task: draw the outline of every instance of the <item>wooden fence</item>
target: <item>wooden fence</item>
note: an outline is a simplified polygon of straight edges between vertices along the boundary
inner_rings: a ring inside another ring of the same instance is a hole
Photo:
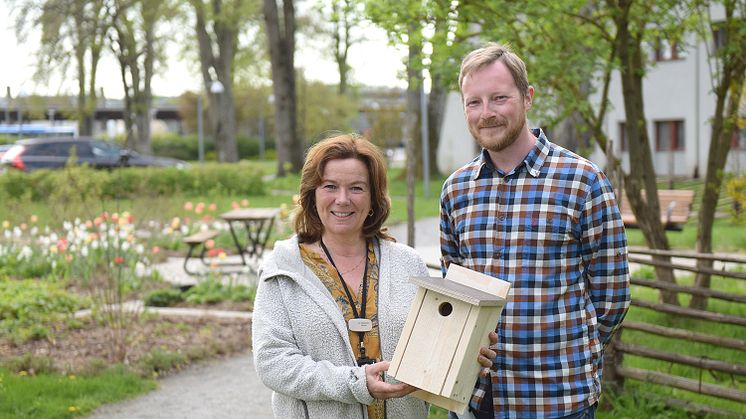
[[[735,388],[702,382],[701,378],[704,373],[714,374],[718,372],[730,376],[732,381],[737,382],[736,376],[746,377],[746,364],[722,361],[705,356],[682,355],[676,350],[681,345],[674,345],[668,350],[657,349],[624,341],[624,331],[635,331],[678,340],[682,346],[689,342],[698,342],[739,351],[746,352],[746,340],[706,334],[701,332],[628,320],[622,324],[622,328],[615,336],[605,352],[604,382],[621,387],[626,379],[639,380],[742,403],[746,405],[746,392]],[[737,264],[746,267],[746,258],[675,251],[662,251],[639,248],[630,248],[629,262],[653,266],[663,266],[691,272],[701,272],[739,280],[746,280],[746,272],[732,272],[724,269],[706,268],[697,268],[695,263],[672,262],[679,260],[708,260],[723,266]],[[673,316],[734,325],[734,327],[746,327],[746,317],[705,310],[699,310],[676,305],[646,301],[632,297],[632,307],[646,308]],[[746,304],[746,296],[721,291],[636,278],[633,273],[632,284],[637,286],[716,299],[738,304]],[[624,360],[625,354],[666,362],[670,364],[680,364],[700,369],[700,379],[696,380],[669,373],[625,366]],[[701,413],[736,416],[744,415],[679,400],[671,400],[667,403]],[[652,256],[667,256],[673,258],[671,263],[653,260]]]

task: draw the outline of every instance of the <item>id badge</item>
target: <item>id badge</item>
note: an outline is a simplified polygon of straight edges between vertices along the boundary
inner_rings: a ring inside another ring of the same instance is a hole
[[[370,319],[362,318],[353,318],[348,321],[348,327],[350,331],[355,332],[367,332],[372,330],[372,322]]]

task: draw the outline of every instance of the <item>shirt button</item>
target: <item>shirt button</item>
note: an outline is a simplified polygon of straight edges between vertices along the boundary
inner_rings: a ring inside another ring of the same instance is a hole
[[[501,222],[505,220],[506,216],[505,218],[505,215],[501,215],[500,214],[499,219]]]

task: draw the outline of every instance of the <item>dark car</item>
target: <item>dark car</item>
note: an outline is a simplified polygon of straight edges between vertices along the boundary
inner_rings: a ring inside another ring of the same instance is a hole
[[[6,169],[10,168],[25,171],[31,171],[41,169],[55,169],[64,167],[70,158],[74,150],[76,164],[86,164],[94,168],[107,169],[122,167],[174,167],[181,168],[186,167],[187,163],[183,161],[175,159],[142,155],[134,151],[122,148],[115,144],[106,141],[93,138],[85,138],[66,137],[62,138],[41,138],[18,140],[0,159],[0,168]]]

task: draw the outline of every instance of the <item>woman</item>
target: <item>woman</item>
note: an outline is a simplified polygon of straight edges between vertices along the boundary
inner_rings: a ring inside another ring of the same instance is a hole
[[[395,349],[416,289],[407,279],[411,276],[428,276],[428,271],[423,261],[413,249],[394,242],[382,227],[390,212],[384,161],[378,149],[365,139],[352,135],[342,135],[321,141],[309,150],[302,172],[299,207],[295,223],[296,236],[278,243],[261,266],[253,319],[253,348],[257,373],[266,386],[274,390],[272,402],[274,414],[279,418],[426,418],[428,407],[424,402],[406,395],[416,389],[383,376]],[[483,347],[482,354],[494,359],[494,353]],[[481,355],[479,362],[488,367],[492,363]]]

